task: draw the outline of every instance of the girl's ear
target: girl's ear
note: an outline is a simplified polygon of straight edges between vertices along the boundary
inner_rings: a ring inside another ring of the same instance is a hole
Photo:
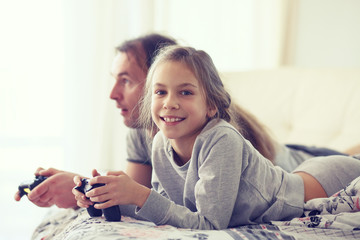
[[[212,107],[208,109],[207,115],[210,119],[211,118],[215,116],[217,112],[217,108],[216,107]]]

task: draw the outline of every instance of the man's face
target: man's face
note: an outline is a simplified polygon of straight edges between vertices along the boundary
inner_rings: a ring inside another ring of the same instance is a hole
[[[115,57],[112,64],[111,73],[116,81],[110,95],[110,98],[116,101],[117,108],[121,109],[121,114],[124,118],[124,124],[129,127],[136,127],[136,123],[138,119],[139,115],[139,107],[138,103],[143,94],[143,89],[146,79],[146,74],[142,68],[138,64],[134,56],[130,53],[119,52]]]

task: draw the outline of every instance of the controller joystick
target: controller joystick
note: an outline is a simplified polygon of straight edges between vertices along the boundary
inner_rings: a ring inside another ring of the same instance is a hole
[[[98,217],[102,216],[103,213],[104,215],[106,220],[109,221],[120,221],[121,219],[121,212],[119,206],[117,205],[104,209],[97,209],[92,205],[87,208],[88,214],[92,217]],[[89,183],[89,179],[82,178],[81,182],[82,182],[81,186],[75,187],[75,189],[84,194],[89,191],[95,188],[100,187],[106,185],[104,184],[98,184],[90,185]],[[95,204],[99,202],[94,202]]]

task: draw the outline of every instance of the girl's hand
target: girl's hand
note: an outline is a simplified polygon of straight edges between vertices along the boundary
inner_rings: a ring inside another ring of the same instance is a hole
[[[119,171],[117,172],[108,172],[106,176],[98,176],[91,179],[90,184],[92,185],[100,183],[107,185],[100,187],[96,188],[86,193],[86,196],[89,197],[92,202],[101,202],[94,205],[94,207],[98,209],[102,209],[110,207],[116,205],[125,205],[132,204],[142,208],[150,193],[150,189],[136,182],[123,172]]]
[[[83,193],[79,191],[74,188],[72,190],[73,195],[74,195],[77,202],[77,206],[84,208],[88,208],[91,205],[93,205],[93,202],[92,202],[88,199],[86,197]],[[74,182],[76,186],[81,186],[81,179],[83,179],[79,176],[75,176],[73,179]]]

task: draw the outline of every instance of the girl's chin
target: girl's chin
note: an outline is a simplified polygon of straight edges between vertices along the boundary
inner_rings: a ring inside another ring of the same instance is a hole
[[[161,130],[164,136],[169,139],[171,140],[179,138],[179,137],[178,133],[169,132],[167,131],[163,131]]]

